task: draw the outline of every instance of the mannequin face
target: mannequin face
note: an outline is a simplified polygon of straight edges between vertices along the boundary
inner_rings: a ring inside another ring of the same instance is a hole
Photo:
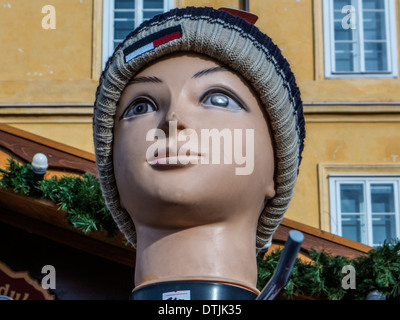
[[[205,56],[194,54],[179,54],[165,57],[148,66],[135,76],[122,93],[115,118],[114,147],[114,168],[121,204],[130,214],[137,228],[142,225],[157,228],[185,228],[203,224],[242,219],[255,230],[259,215],[267,200],[274,196],[274,156],[268,121],[254,92],[239,75]],[[233,142],[226,144],[222,136]],[[218,139],[212,140],[212,135]]]

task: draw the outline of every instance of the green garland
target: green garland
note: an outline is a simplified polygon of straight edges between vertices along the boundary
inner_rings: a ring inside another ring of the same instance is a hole
[[[55,202],[61,210],[66,212],[69,223],[76,228],[81,230],[86,233],[93,231],[97,231],[106,230],[109,237],[113,237],[116,233],[118,229],[107,208],[103,197],[98,179],[93,175],[89,173],[82,174],[82,177],[68,177],[64,176],[60,178],[54,176],[48,179],[37,181],[36,176],[33,172],[31,164],[19,164],[13,159],[8,159],[9,164],[0,181],[0,186],[6,189],[12,189],[17,193],[32,197],[49,199]]]
[[[369,292],[377,290],[387,299],[400,299],[400,240],[390,243],[386,243],[382,246],[371,250],[367,255],[354,259],[349,259],[342,256],[331,256],[326,253],[315,250],[310,251],[311,262],[307,262],[297,259],[288,282],[281,292],[284,297],[290,299],[300,295],[322,299],[339,300],[344,299],[365,300]],[[86,232],[106,230],[111,237],[115,235],[118,229],[105,204],[98,179],[88,172],[80,177],[55,177],[39,181],[35,177],[30,164],[20,164],[9,158],[9,165],[6,171],[0,170],[4,174],[0,180],[0,187],[13,190],[17,193],[32,197],[49,199],[57,203],[58,207],[67,213],[68,220],[74,227]],[[258,276],[257,287],[261,290],[271,277],[277,265],[281,254],[281,250],[276,250],[265,256],[261,255],[257,256]],[[342,289],[342,278],[347,275],[342,272],[342,268],[347,265],[352,265],[356,272],[356,289]]]
[[[355,259],[351,259],[341,256],[332,256],[324,252],[320,252],[314,249],[310,250],[309,254],[311,259],[308,263],[301,260],[297,259],[288,282],[280,293],[287,299],[292,299],[300,295],[318,299],[339,300],[365,300],[370,292],[377,290],[386,300],[400,300],[400,241],[396,240],[389,243],[385,243],[380,247],[370,250],[366,256],[361,256]],[[257,285],[260,290],[264,287],[272,275],[277,265],[282,250],[275,250],[264,257],[260,254],[257,259],[258,271],[258,281]],[[344,289],[342,286],[342,280],[347,274],[347,272],[342,273],[343,266],[353,265],[355,272],[355,289]]]

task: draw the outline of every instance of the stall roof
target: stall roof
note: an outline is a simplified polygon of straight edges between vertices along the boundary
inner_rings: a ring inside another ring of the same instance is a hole
[[[108,239],[105,232],[91,232],[86,234],[69,225],[65,214],[51,201],[33,198],[17,194],[12,191],[0,188],[0,222],[4,223],[41,236],[128,266],[135,266],[135,250],[125,242],[124,236],[120,233],[112,240]],[[88,172],[97,175],[95,156],[92,154],[7,125],[0,124],[0,161],[4,164],[6,158],[13,157],[23,162],[30,162],[35,154],[40,152],[47,155],[49,163],[49,171],[60,172],[69,172],[77,174]],[[307,258],[308,251],[313,248],[335,255],[341,255],[350,258],[365,254],[372,248],[362,244],[289,219],[284,218],[273,238],[273,246],[283,246],[287,238],[289,231],[294,229],[303,232],[305,238],[300,253]]]

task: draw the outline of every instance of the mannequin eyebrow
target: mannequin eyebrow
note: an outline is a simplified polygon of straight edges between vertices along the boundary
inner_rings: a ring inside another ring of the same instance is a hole
[[[157,77],[155,76],[142,76],[140,77],[134,78],[130,80],[128,84],[141,83],[162,83],[163,81]]]
[[[214,67],[207,69],[202,70],[196,73],[191,77],[193,78],[198,78],[207,75],[211,73],[223,71],[227,71],[229,70],[224,67],[220,66],[216,66],[218,67]]]
[[[136,77],[130,80],[128,84],[129,85],[137,83],[163,83],[163,81],[159,78],[155,76],[139,76],[141,77]],[[228,71],[229,70],[224,67],[218,66],[216,67],[208,68],[195,73],[192,77],[193,78],[199,78],[206,75],[216,72],[224,71]]]

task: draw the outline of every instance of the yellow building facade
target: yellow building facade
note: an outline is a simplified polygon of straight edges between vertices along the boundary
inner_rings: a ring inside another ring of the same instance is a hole
[[[246,9],[259,16],[256,26],[269,35],[289,61],[302,93],[307,132],[304,153],[294,197],[286,217],[323,230],[350,237],[370,245],[376,244],[383,234],[392,237],[400,234],[399,193],[400,157],[400,81],[398,77],[400,0],[382,0],[383,6],[373,0],[204,0],[164,0],[164,7],[207,6]],[[92,131],[92,107],[99,77],[106,57],[105,42],[111,40],[105,36],[107,15],[111,15],[113,0],[0,0],[0,83],[0,122],[43,136],[88,152],[93,152]],[[345,40],[349,33],[343,33],[335,26],[345,21],[344,30],[351,30],[352,38]],[[367,70],[375,61],[379,64],[376,70]],[[355,68],[346,73],[339,69],[351,66]],[[362,50],[355,53],[357,38]],[[144,9],[147,0],[137,0]],[[382,38],[373,38],[379,28]],[[349,43],[353,46],[351,50],[344,49]],[[363,53],[365,61],[356,57]],[[378,223],[379,218],[387,222]],[[349,59],[348,52],[354,52]],[[145,9],[141,19],[145,18]],[[357,25],[350,25],[356,20]]]

